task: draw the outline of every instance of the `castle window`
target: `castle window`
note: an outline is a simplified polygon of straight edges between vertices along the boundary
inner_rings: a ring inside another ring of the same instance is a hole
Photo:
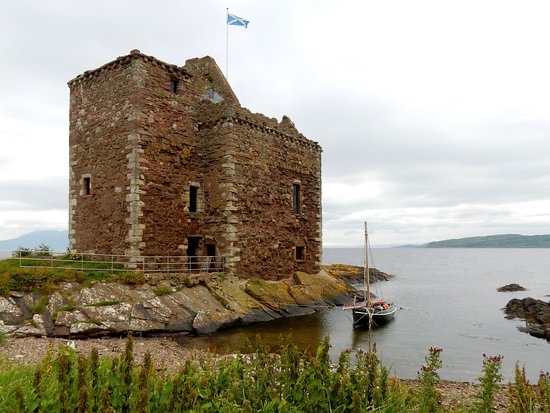
[[[197,212],[198,202],[198,186],[195,186],[191,185],[189,191],[189,212]]]
[[[301,213],[301,185],[294,182],[293,186],[292,191],[293,189],[292,196],[292,203],[293,211],[296,215]]]
[[[170,91],[173,93],[177,93],[178,91],[179,82],[178,79],[171,79],[170,86]]]
[[[91,193],[91,177],[89,176],[85,176],[84,178],[83,176],[82,187],[82,195],[90,195]]]
[[[296,246],[295,251],[295,260],[298,261],[305,261],[305,247],[303,246]]]

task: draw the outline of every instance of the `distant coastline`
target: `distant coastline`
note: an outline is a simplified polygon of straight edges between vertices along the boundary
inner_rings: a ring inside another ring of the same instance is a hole
[[[529,236],[517,234],[501,234],[499,235],[483,236],[469,237],[465,238],[436,241],[425,244],[406,247],[427,248],[550,248],[550,235],[535,235]]]
[[[392,245],[374,245],[374,248],[550,248],[550,234],[542,235],[498,234],[500,235],[480,236],[470,237],[429,242],[424,244]],[[56,251],[65,251],[68,246],[68,236],[67,231],[37,231],[9,240],[0,240],[0,259],[9,257],[13,251],[20,247],[34,248],[42,244],[46,245]],[[362,248],[362,246],[325,246],[324,249],[352,248]]]

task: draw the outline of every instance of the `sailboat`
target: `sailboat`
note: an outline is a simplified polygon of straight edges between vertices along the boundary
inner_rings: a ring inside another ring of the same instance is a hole
[[[364,292],[363,301],[354,301],[353,305],[344,307],[344,309],[351,309],[353,316],[353,327],[365,327],[369,328],[379,326],[387,323],[393,319],[398,307],[391,302],[379,299],[375,300],[371,300],[370,287],[369,260],[369,248],[367,224],[365,221],[364,225],[365,229],[365,252],[364,281]]]

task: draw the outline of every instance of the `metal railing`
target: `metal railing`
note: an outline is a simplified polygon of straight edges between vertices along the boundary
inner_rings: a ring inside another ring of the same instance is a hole
[[[137,256],[106,254],[77,253],[73,254],[62,253],[30,254],[26,251],[16,251],[15,257],[19,262],[20,268],[32,268],[55,269],[86,271],[122,272],[137,271],[148,273],[211,272],[224,272],[225,257],[217,256]]]

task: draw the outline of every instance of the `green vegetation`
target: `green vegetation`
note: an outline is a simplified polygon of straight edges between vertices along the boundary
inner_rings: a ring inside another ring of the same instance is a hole
[[[421,246],[428,248],[550,248],[550,235],[541,235],[527,236],[516,234],[502,234],[504,235],[482,236],[431,242]]]
[[[282,340],[278,355],[270,354],[267,346],[258,341],[248,346],[250,352],[225,361],[216,360],[209,354],[198,357],[189,357],[177,374],[158,374],[151,355],[147,353],[141,366],[134,361],[132,338],[127,341],[126,351],[118,358],[100,358],[95,348],[89,356],[78,355],[69,347],[62,347],[55,353],[49,353],[39,365],[32,367],[20,367],[0,358],[0,411],[21,412],[69,411],[82,412],[94,411],[111,412],[156,412],[177,411],[200,412],[391,412],[493,412],[495,386],[499,381],[500,357],[485,357],[483,372],[480,378],[479,392],[474,403],[459,399],[459,404],[447,407],[441,404],[435,385],[439,378],[436,370],[441,367],[440,354],[442,349],[432,348],[419,374],[419,384],[412,387],[397,379],[389,377],[388,370],[381,365],[376,354],[360,350],[343,352],[335,366],[329,360],[329,343],[327,338],[318,348],[316,354],[302,353],[288,340]],[[547,412],[550,405],[550,377],[542,374],[538,384],[531,386],[520,372],[515,384],[509,384],[510,412],[534,413]]]
[[[102,325],[103,323],[99,320],[92,318],[89,319],[80,321],[81,323],[88,324],[92,324],[98,326]]]
[[[153,290],[156,296],[162,296],[170,294],[173,292],[172,288],[168,285],[160,285]]]
[[[420,390],[418,394],[418,398],[420,402],[420,412],[437,412],[438,410],[440,395],[435,386],[440,380],[437,370],[443,366],[440,357],[443,348],[435,347],[431,347],[429,350],[429,354],[426,358],[426,363],[421,368],[418,374],[418,377],[420,385]]]
[[[49,257],[53,256],[53,252],[50,247],[43,244],[40,244],[39,246],[33,249],[24,247],[18,247],[18,249],[12,253],[12,258],[27,257],[31,257],[35,258],[44,257]]]
[[[45,258],[33,254],[21,260],[21,264],[29,266],[30,268],[21,267],[20,260],[15,258],[0,260],[0,295],[7,297],[11,290],[15,290],[29,292],[34,291],[46,294],[53,292],[59,283],[75,281],[85,286],[97,281],[119,282],[124,284],[137,285],[143,284],[145,280],[143,274],[139,272],[133,272],[117,271],[112,273],[108,270],[113,265],[109,262],[81,263],[78,258],[71,259],[72,256],[68,254],[62,257],[64,268],[55,267],[54,263],[51,268],[31,268],[38,263],[32,258]],[[42,266],[46,265],[51,261],[47,260],[39,262]],[[121,264],[114,264],[117,269],[123,268]]]
[[[59,313],[65,311],[70,312],[74,312],[77,308],[77,306],[75,302],[71,300],[70,300],[65,304],[56,308],[52,314],[52,320],[54,321],[56,320]]]
[[[4,331],[0,330],[0,346],[4,345],[6,342],[6,333],[5,335]]]
[[[116,305],[120,304],[122,302],[119,300],[105,300],[107,301],[102,301],[85,305],[88,307],[100,307]]]
[[[47,296],[42,296],[41,298],[32,305],[31,305],[29,309],[31,313],[31,314],[35,315],[36,314],[42,314],[44,313],[49,302],[49,297]]]

